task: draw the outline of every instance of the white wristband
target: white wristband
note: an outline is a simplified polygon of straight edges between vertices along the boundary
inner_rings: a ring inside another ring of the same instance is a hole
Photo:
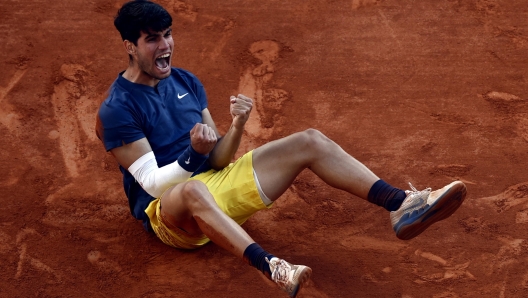
[[[193,173],[187,171],[180,166],[177,161],[159,168],[153,152],[151,151],[138,158],[127,170],[133,175],[136,180],[148,194],[158,199],[169,187],[185,181],[189,179]]]

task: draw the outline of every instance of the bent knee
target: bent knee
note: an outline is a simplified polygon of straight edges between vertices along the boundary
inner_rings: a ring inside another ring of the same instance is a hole
[[[208,191],[207,187],[203,182],[195,180],[191,180],[183,183],[180,191],[182,196],[195,196],[199,195],[205,191]]]
[[[213,203],[215,203],[214,199],[209,191],[207,187],[203,182],[195,180],[191,180],[184,183],[180,191],[180,194],[182,198],[189,207],[209,206]]]
[[[300,135],[301,141],[300,139],[301,144],[309,148],[316,148],[322,145],[323,146],[331,142],[331,140],[323,134],[323,133],[316,129],[310,128],[300,133]]]

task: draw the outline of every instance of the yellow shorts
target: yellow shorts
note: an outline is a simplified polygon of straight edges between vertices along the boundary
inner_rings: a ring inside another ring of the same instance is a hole
[[[252,150],[241,157],[236,161],[220,171],[210,170],[190,178],[189,180],[197,180],[205,183],[221,210],[241,226],[249,217],[257,211],[271,207],[264,205],[260,196],[253,176],[252,155]],[[201,247],[211,240],[204,235],[197,237],[192,237],[177,228],[168,227],[162,219],[160,213],[160,197],[150,203],[145,211],[150,219],[150,223],[155,233],[164,243],[177,248],[188,249],[193,249]]]

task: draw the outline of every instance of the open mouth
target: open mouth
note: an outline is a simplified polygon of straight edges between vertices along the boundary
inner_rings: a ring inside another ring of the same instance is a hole
[[[162,70],[163,71],[167,70],[170,66],[170,53],[166,53],[166,54],[161,55],[156,58],[155,63],[158,69]]]

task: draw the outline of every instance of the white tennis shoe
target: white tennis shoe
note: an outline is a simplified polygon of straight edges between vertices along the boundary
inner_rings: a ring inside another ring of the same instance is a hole
[[[465,199],[467,191],[464,183],[460,181],[455,181],[440,189],[433,191],[429,188],[419,191],[409,183],[412,190],[406,192],[407,196],[398,210],[390,212],[390,216],[392,225],[397,237],[403,240],[408,240],[417,236],[434,223],[447,218],[457,210]]]
[[[303,284],[308,281],[311,275],[312,271],[309,267],[302,265],[294,265],[287,262],[285,260],[274,257],[270,260],[266,259],[270,267],[272,273],[271,278],[279,287],[281,289],[288,293],[289,297],[296,297]]]

